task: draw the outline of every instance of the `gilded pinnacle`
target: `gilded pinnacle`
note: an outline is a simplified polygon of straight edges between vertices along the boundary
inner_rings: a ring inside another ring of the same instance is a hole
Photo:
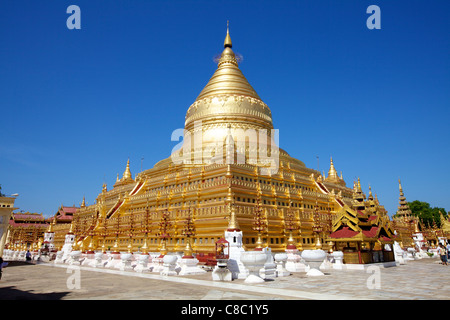
[[[130,163],[129,159],[128,159],[125,171],[122,178],[123,181],[127,180],[132,179],[132,177],[130,169]]]
[[[328,178],[330,178],[334,180],[338,180],[338,177],[337,172],[334,166],[332,157],[331,156],[330,163],[330,168],[328,174]]]
[[[230,213],[230,217],[229,224],[227,230],[232,231],[239,231],[240,229],[239,225],[237,221],[235,212],[235,208],[234,204],[231,204],[230,207],[231,212]]]
[[[226,47],[232,48],[232,43],[231,38],[229,32],[229,21],[227,21],[227,32],[226,37],[224,43],[224,48],[228,48]]]

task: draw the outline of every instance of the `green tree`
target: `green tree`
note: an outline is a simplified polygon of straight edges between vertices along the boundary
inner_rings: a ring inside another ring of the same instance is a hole
[[[425,227],[432,226],[436,224],[437,228],[441,226],[440,217],[440,211],[446,219],[448,215],[447,211],[443,208],[435,207],[431,207],[429,203],[416,200],[412,202],[408,202],[409,207],[413,215],[417,216],[422,220]]]
[[[0,184],[0,197],[4,197],[5,195],[1,192],[2,188]]]

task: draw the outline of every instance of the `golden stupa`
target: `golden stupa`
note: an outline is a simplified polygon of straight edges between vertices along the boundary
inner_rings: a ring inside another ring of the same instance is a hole
[[[330,232],[334,217],[345,205],[352,206],[353,191],[337,173],[332,158],[328,176],[310,168],[278,147],[271,111],[247,80],[240,69],[232,45],[228,27],[223,51],[218,62],[217,69],[192,105],[187,109],[183,144],[171,156],[156,163],[153,168],[140,172],[133,179],[128,162],[125,171],[110,190],[104,185],[94,204],[81,206],[74,218],[74,232],[77,237],[77,246],[91,250],[105,250],[137,252],[181,252],[187,247],[195,253],[209,253],[214,251],[216,241],[223,237],[225,229],[238,227],[243,233],[243,244],[247,250],[253,250],[258,245],[269,246],[275,251],[284,251],[288,244],[299,249],[311,249],[321,242],[322,249],[328,249],[329,244],[324,242]],[[259,215],[258,222],[263,228],[254,228],[255,212]]]

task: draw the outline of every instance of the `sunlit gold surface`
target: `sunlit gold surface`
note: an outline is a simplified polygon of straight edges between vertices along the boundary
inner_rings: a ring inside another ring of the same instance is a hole
[[[153,168],[145,170],[132,177],[129,160],[121,179],[120,177],[109,191],[105,185],[93,205],[83,206],[77,211],[74,230],[80,245],[103,246],[112,251],[171,252],[175,251],[214,252],[216,241],[223,237],[225,230],[241,230],[243,234],[243,243],[246,249],[251,250],[259,246],[270,246],[274,252],[285,250],[288,244],[303,249],[313,249],[317,240],[325,250],[329,245],[324,241],[331,230],[330,224],[344,205],[352,206],[353,192],[337,174],[332,160],[327,178],[316,170],[307,168],[302,161],[292,157],[283,150],[278,149],[279,165],[277,172],[267,174],[260,163],[209,164],[204,158],[200,163],[186,164],[174,164],[170,157],[157,162]],[[241,72],[232,48],[231,38],[228,29],[223,50],[216,71],[186,113],[185,130],[194,134],[196,129],[202,131],[203,143],[194,152],[202,152],[207,146],[222,143],[227,146],[245,137],[245,129],[273,129],[272,113]],[[159,235],[161,217],[167,213],[171,223],[166,239]],[[255,207],[258,201],[262,211],[265,228],[254,228]],[[195,233],[188,239],[183,233],[186,219],[191,213],[195,227]],[[313,234],[314,223],[325,224],[320,234]],[[234,150],[234,155],[243,155],[247,161],[249,149]],[[272,136],[264,147],[272,147],[275,143]],[[202,128],[195,128],[195,121],[202,121]],[[210,158],[219,156],[211,153]],[[133,229],[132,237],[128,236]]]

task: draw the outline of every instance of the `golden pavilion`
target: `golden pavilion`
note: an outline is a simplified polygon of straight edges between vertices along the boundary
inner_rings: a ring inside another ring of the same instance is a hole
[[[328,239],[335,243],[336,250],[342,251],[344,255],[344,263],[356,263],[363,264],[379,262],[387,262],[394,261],[394,253],[393,246],[396,236],[393,227],[385,209],[373,195],[370,186],[368,199],[361,189],[360,180],[354,185],[353,194],[353,202],[351,206],[344,204],[338,212]]]
[[[289,244],[301,250],[317,248],[330,249],[330,244],[327,240],[338,213],[346,206],[352,206],[353,192],[338,173],[331,158],[328,176],[308,167],[303,162],[292,157],[278,146],[277,132],[274,128],[271,110],[262,100],[240,70],[228,27],[222,51],[217,68],[199,95],[186,111],[183,143],[171,156],[158,162],[151,168],[132,176],[129,159],[123,173],[110,189],[104,184],[94,204],[88,205],[84,202],[74,216],[70,228],[77,237],[76,246],[85,251],[101,250],[139,252],[171,252],[192,251],[196,253],[209,253],[215,251],[215,242],[222,238],[229,225],[237,224],[243,233],[243,243],[247,251],[262,246],[270,246],[274,252],[285,250]],[[68,224],[58,232],[69,232]],[[259,219],[254,219],[256,212]]]

